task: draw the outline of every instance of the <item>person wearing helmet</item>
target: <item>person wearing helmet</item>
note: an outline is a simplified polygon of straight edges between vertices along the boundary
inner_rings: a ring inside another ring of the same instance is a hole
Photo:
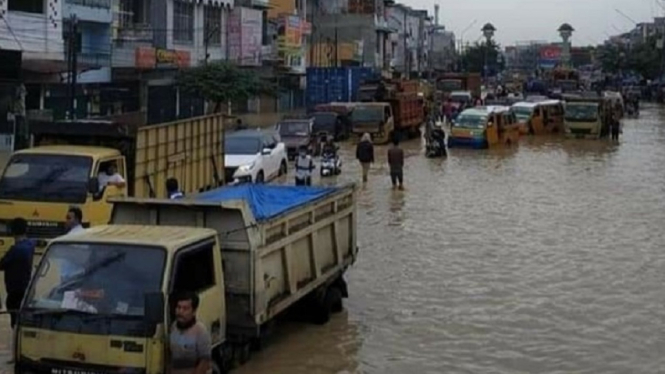
[[[326,141],[323,146],[321,154],[324,155],[329,155],[334,158],[336,158],[339,147],[334,143],[334,137],[330,136],[326,137]]]

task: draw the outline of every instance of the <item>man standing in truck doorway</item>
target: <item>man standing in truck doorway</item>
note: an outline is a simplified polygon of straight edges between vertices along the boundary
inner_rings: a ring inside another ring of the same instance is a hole
[[[35,248],[35,243],[27,238],[27,221],[22,218],[15,218],[11,223],[10,228],[11,232],[15,239],[15,243],[0,261],[0,271],[4,271],[4,280],[7,293],[6,304],[7,309],[10,315],[10,321],[12,330],[14,329],[17,321],[18,312],[20,308],[22,300],[28,287],[31,276],[33,259]],[[11,348],[14,340],[13,334],[9,334],[10,344]],[[14,362],[11,359],[9,363]]]
[[[98,174],[99,188],[101,192],[106,186],[111,185],[115,186],[118,188],[124,188],[126,184],[124,179],[117,171],[117,166],[115,162],[111,162],[106,165],[104,172]]]
[[[211,336],[204,325],[196,320],[196,314],[199,304],[199,299],[198,295],[192,292],[186,292],[176,296],[175,303],[175,314],[176,320],[171,327],[170,332],[170,363],[167,373],[172,374],[206,374],[211,367]]]

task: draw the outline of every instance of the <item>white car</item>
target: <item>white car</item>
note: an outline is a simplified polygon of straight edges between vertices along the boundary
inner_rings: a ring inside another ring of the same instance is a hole
[[[287,156],[285,146],[276,132],[253,130],[242,130],[226,134],[224,148],[225,156],[225,179],[227,184],[250,183],[262,183],[287,173]]]

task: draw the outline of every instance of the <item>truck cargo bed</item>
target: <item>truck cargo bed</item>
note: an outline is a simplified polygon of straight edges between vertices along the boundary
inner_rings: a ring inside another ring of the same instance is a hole
[[[334,188],[246,185],[235,187],[225,187],[181,200],[127,199],[115,200],[112,224],[125,224],[184,226],[213,228],[218,232],[223,256],[226,288],[227,334],[241,338],[258,335],[260,326],[318,287],[336,281],[357,257],[356,234],[355,186]]]

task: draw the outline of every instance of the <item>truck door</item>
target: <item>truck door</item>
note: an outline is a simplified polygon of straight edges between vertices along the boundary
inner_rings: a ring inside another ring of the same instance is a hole
[[[213,238],[184,248],[178,251],[175,256],[169,292],[172,296],[184,292],[192,292],[197,294],[200,302],[197,312],[197,320],[203,323],[210,333],[213,345],[222,341],[225,335],[225,327],[226,323],[225,312],[224,286],[222,273],[221,252],[217,246],[215,239]],[[170,322],[175,321],[175,305],[170,302]]]
[[[108,224],[112,210],[112,204],[107,203],[108,198],[127,196],[127,186],[120,188],[111,185],[103,186],[100,184],[99,193],[92,197],[92,203],[86,206],[84,213],[84,220],[90,222],[91,225]],[[98,178],[103,174],[106,173],[108,166],[115,165],[117,173],[128,183],[127,178],[125,161],[124,157],[117,157],[115,158],[100,159],[92,174]]]

